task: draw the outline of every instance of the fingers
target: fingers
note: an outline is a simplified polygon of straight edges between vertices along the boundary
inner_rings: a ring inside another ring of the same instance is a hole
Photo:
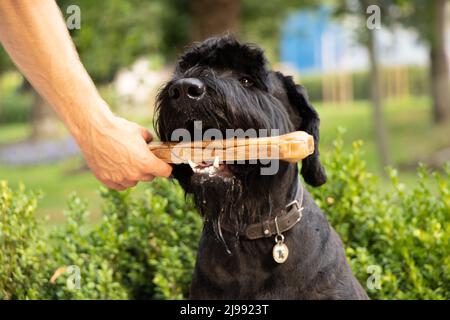
[[[147,148],[148,156],[146,161],[143,165],[143,171],[147,174],[160,177],[169,177],[172,171],[172,166],[171,166],[165,162],[158,158],[148,149]]]
[[[100,182],[110,189],[116,190],[118,191],[122,191],[126,189],[126,187],[120,184],[110,181],[104,181],[100,180]]]
[[[114,181],[102,179],[98,179],[100,182],[110,189],[116,190],[118,191],[122,191],[135,186],[137,185],[139,181],[148,182],[153,180],[154,176],[150,174],[144,174],[137,180],[130,180],[126,179],[119,181]]]
[[[150,160],[144,166],[144,172],[151,174],[147,178],[150,180],[145,180],[139,179],[142,181],[148,181],[152,180],[154,176],[165,177],[169,177],[172,171],[172,167],[152,154],[149,150],[147,150]],[[140,132],[142,136],[147,143],[151,142],[153,138],[152,134],[146,129],[144,127],[140,127]]]
[[[143,137],[146,142],[147,143],[151,142],[153,138],[151,133],[145,128],[144,127],[140,127],[140,133],[142,137]]]
[[[149,174],[146,174],[142,176],[140,180],[140,181],[147,182],[152,181],[155,177],[153,175]]]
[[[136,186],[136,183],[137,185],[138,181],[125,181],[118,183],[110,181],[101,181],[104,185],[110,189],[116,190],[119,191],[123,191],[129,188]]]
[[[116,181],[112,180],[112,178],[99,177],[99,176],[95,174],[96,178],[104,185],[110,189],[121,191],[128,189],[127,188],[133,187],[139,182],[137,181],[130,180],[124,179],[120,179]],[[117,177],[114,178],[117,179]]]
[[[172,171],[171,166],[159,159],[150,152],[147,143],[153,140],[152,134],[146,129],[134,123],[115,116],[111,126],[104,126],[108,129],[106,133],[95,137],[95,144],[90,140],[86,140],[85,145],[80,146],[92,171],[99,181],[103,183],[108,188],[121,191],[134,186],[140,181],[151,181],[155,176],[166,177],[170,175]]]
[[[139,182],[137,181],[132,181],[126,180],[122,182],[120,182],[120,185],[126,188],[134,187]]]

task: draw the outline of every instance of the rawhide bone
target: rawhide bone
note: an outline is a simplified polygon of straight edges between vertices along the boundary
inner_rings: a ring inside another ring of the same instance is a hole
[[[269,159],[277,159],[295,163],[305,158],[314,152],[314,140],[312,136],[303,131],[296,131],[284,135],[278,136],[255,138],[243,138],[207,141],[179,142],[154,142],[149,144],[149,148],[153,153],[157,157],[168,163],[188,163],[188,159],[195,162],[213,162],[217,156],[221,162],[230,161],[246,160]]]

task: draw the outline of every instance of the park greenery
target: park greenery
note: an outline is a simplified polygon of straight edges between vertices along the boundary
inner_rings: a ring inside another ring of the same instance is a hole
[[[310,188],[311,193],[345,243],[347,257],[358,279],[373,299],[450,299],[450,165],[434,161],[443,149],[448,159],[450,128],[449,85],[436,88],[448,74],[442,40],[445,35],[441,19],[446,0],[369,0],[381,8],[383,28],[392,29],[400,26],[416,31],[428,50],[429,67],[404,66],[402,72],[407,73],[407,92],[390,97],[385,87],[400,67],[379,65],[380,52],[375,51],[369,30],[358,27],[354,34],[371,55],[370,70],[350,73],[352,98],[348,101],[327,101],[324,86],[336,74],[299,75],[296,80],[305,86],[321,118],[321,154],[329,176],[328,183],[318,189]],[[185,197],[177,182],[159,179],[120,193],[102,188],[85,166],[80,156],[62,161],[23,167],[0,164],[0,299],[180,299],[187,298],[202,222],[189,197]],[[231,30],[241,39],[262,45],[273,67],[278,65],[281,24],[295,10],[317,8],[318,1],[276,0],[269,1],[251,0],[158,0],[152,1],[130,0],[95,1],[85,0],[58,0],[63,16],[67,16],[66,7],[76,4],[81,8],[82,29],[69,30],[82,61],[103,96],[115,112],[120,109],[111,85],[117,73],[142,57],[151,59],[156,69],[171,68],[178,55],[192,42]],[[28,143],[49,138],[40,134],[39,125],[55,115],[44,111],[50,109],[23,79],[0,46],[0,148],[24,142]],[[321,3],[332,6],[335,19],[357,18],[363,26],[367,17],[363,1],[326,0]],[[146,118],[137,118],[132,112],[120,115],[151,128],[151,106]],[[81,278],[80,289],[71,288],[71,266],[79,267]]]
[[[180,187],[173,181],[161,179],[149,184],[143,193],[137,195],[130,191],[120,193],[102,189],[102,216],[100,222],[92,226],[86,223],[88,212],[86,203],[76,195],[69,196],[66,214],[67,222],[57,228],[43,228],[43,222],[34,215],[40,195],[21,187],[11,189],[5,180],[0,183],[0,299],[181,299],[187,297],[201,228],[201,219],[194,208],[190,196],[186,199]],[[320,188],[310,190],[318,203],[345,243],[347,257],[356,276],[373,299],[450,299],[450,164],[442,173],[432,172],[421,166],[417,173],[420,179],[416,185],[408,188],[399,179],[395,170],[389,169],[391,191],[387,192],[376,183],[376,176],[368,171],[361,157],[362,141],[354,141],[350,152],[345,151],[342,138],[338,135],[332,152],[327,152],[324,158],[330,182]],[[80,279],[79,286],[75,287],[73,275],[74,266],[79,269]]]

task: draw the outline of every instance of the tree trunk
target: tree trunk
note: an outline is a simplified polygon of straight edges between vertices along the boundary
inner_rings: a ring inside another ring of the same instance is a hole
[[[383,168],[390,165],[390,160],[388,144],[388,136],[383,116],[382,93],[381,95],[380,68],[376,49],[375,30],[368,30],[368,49],[370,64],[370,79],[371,93],[370,91],[371,102],[373,109],[373,120],[376,144],[381,164]]]
[[[3,91],[1,85],[0,88],[0,124],[1,122],[1,118],[3,110],[2,109],[2,101],[4,93],[1,91]],[[1,56],[0,59],[0,80],[1,82],[2,71]]]
[[[445,45],[445,35],[446,1],[448,0],[433,0],[433,12],[434,20],[429,22],[433,24],[432,29],[433,31],[430,46],[430,62],[431,90],[433,102],[433,119],[435,123],[442,123],[450,121],[450,90],[449,69]]]
[[[58,123],[56,115],[52,108],[46,104],[46,102],[37,92],[33,90],[33,103],[31,113],[31,120],[32,130],[30,138],[35,140],[40,139],[45,139],[54,138],[58,135],[59,131]]]
[[[239,27],[239,19],[241,7],[240,4],[240,0],[190,0],[189,5],[191,20],[191,37],[192,41],[201,41],[209,37],[216,35],[222,35],[228,32],[237,35]]]

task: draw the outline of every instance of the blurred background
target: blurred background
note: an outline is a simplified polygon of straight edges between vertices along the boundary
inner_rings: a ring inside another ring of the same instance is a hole
[[[344,141],[363,140],[367,165],[372,172],[381,177],[378,182],[383,186],[386,166],[396,167],[404,181],[413,185],[418,179],[414,173],[419,161],[439,171],[450,158],[450,82],[449,69],[450,31],[450,6],[447,0],[314,1],[300,0],[151,0],[113,0],[107,1],[71,0],[57,1],[65,19],[71,19],[73,11],[67,12],[68,6],[77,5],[80,9],[80,28],[70,31],[82,60],[101,93],[117,114],[151,128],[155,95],[162,84],[169,78],[178,55],[191,43],[215,35],[230,32],[242,40],[256,43],[263,47],[273,68],[292,75],[307,88],[311,99],[321,116],[321,152],[331,150],[338,126],[345,128]],[[94,221],[98,215],[96,208],[100,198],[97,192],[99,184],[89,172],[74,142],[51,110],[29,85],[0,48],[0,177],[16,187],[21,181],[30,188],[43,190],[44,196],[38,211],[40,215],[48,215],[52,224],[63,220],[62,212],[69,193],[73,191],[90,200]],[[368,12],[367,8],[374,3],[378,7]]]

